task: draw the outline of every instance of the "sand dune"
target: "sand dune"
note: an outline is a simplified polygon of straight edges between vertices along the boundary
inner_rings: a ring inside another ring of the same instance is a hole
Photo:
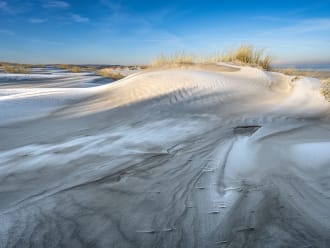
[[[88,88],[68,88],[71,79],[63,78],[47,83],[47,87],[35,87],[29,83],[0,89],[0,247],[198,247],[330,247],[330,213],[330,156],[327,151],[330,144],[329,104],[320,93],[320,81],[309,78],[296,78],[248,67],[222,68],[226,65],[209,67],[167,68],[136,73],[114,83]]]

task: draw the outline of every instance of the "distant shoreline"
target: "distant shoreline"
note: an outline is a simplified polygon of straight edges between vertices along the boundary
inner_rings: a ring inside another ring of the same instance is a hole
[[[289,69],[287,68],[294,69],[300,71],[330,71],[330,64],[283,64],[279,65],[273,65],[273,68],[276,69]]]
[[[286,67],[288,68],[273,68],[272,71],[281,73],[292,76],[297,76],[312,77],[317,78],[321,80],[324,80],[330,78],[330,68],[328,69],[304,69],[290,68]]]

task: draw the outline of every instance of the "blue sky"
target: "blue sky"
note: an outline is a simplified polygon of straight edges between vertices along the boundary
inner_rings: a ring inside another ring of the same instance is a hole
[[[95,0],[91,1],[83,0],[32,0],[28,1],[16,0],[0,0],[0,61],[8,61],[30,63],[95,63],[118,64],[135,64],[148,63],[152,58],[161,53],[171,53],[184,50],[189,53],[207,55],[215,51],[227,50],[242,43],[248,43],[265,49],[274,56],[277,63],[307,63],[330,62],[330,0],[269,1],[191,0],[160,0],[146,1],[130,0]]]

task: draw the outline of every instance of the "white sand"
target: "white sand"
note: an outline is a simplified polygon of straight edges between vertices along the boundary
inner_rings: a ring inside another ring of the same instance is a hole
[[[0,89],[0,247],[25,246],[29,244],[35,247],[63,245],[69,247],[93,246],[104,247],[224,247],[328,247],[330,224],[330,157],[329,148],[330,132],[328,115],[330,105],[319,92],[320,83],[317,79],[291,77],[246,67],[236,71],[210,70],[192,67],[185,69],[173,69],[146,71],[130,75],[124,79],[107,85],[80,89],[66,88],[62,77],[60,87],[37,88],[24,84],[20,87]]]

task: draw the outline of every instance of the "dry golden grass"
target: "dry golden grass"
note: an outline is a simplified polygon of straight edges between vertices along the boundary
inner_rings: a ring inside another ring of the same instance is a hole
[[[57,66],[58,68],[63,69],[68,69],[72,66],[71,65],[65,64],[61,64]]]
[[[189,65],[198,63],[200,64],[222,62],[230,62],[235,64],[244,65],[255,66],[266,70],[270,70],[272,59],[270,55],[265,54],[263,49],[257,49],[250,45],[242,45],[235,49],[230,50],[227,52],[222,54],[217,52],[209,56],[204,57],[191,55],[184,52],[179,52],[169,56],[162,55],[157,57],[151,64],[152,67],[171,66],[176,66]]]
[[[70,68],[69,71],[74,73],[78,73],[82,72],[82,68],[81,68],[77,66],[74,66]]]
[[[30,70],[27,66],[23,65],[15,64],[3,64],[3,68],[4,72],[8,73],[25,74],[30,72]]]
[[[178,66],[190,64],[194,64],[195,62],[195,57],[192,55],[187,54],[184,52],[177,52],[172,55],[167,56],[163,55],[161,55],[157,57],[152,61],[151,66],[154,67],[158,67],[170,65],[174,66]]]
[[[62,69],[67,70],[74,73],[79,73],[83,71],[84,69],[84,68],[77,66],[65,64],[60,64],[62,65],[58,65],[58,68]]]
[[[271,70],[271,66],[272,58],[270,55],[266,55],[264,58],[259,61],[258,65],[260,65],[263,69],[267,70]]]
[[[264,49],[259,49],[255,48],[251,45],[242,45],[238,47],[239,48],[229,50],[229,51],[221,54],[217,53],[216,52],[214,56],[211,56],[211,60],[215,62],[230,62],[235,64],[244,65],[248,65],[252,66],[259,67],[265,70],[270,70],[271,68],[270,66],[272,61],[272,57],[264,52]]]
[[[328,79],[322,80],[321,91],[321,92],[329,102],[330,100],[330,78],[326,78]]]
[[[101,69],[97,71],[97,74],[103,77],[110,78],[114,80],[118,80],[124,78],[124,77],[120,72],[112,71],[106,68],[102,69]]]

